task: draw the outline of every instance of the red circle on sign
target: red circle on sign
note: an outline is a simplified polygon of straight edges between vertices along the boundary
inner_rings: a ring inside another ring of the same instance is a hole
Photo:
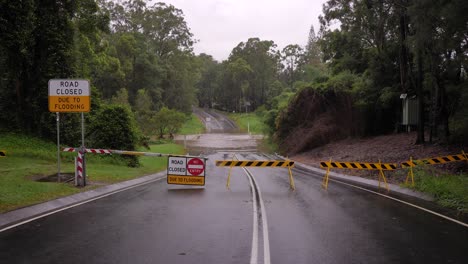
[[[187,163],[187,170],[190,174],[194,176],[198,176],[202,174],[203,173],[205,168],[204,163],[201,159],[197,158],[191,158]]]

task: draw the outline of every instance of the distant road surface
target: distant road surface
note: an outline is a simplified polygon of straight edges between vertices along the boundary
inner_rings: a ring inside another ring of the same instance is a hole
[[[247,135],[236,139],[230,133],[225,136],[220,131],[213,134],[218,138],[210,144],[203,140],[203,135],[190,141],[200,153],[207,155],[206,186],[202,187],[167,185],[165,177],[158,181],[131,189],[48,216],[0,233],[0,263],[222,263],[320,263],[468,263],[468,228],[435,215],[360,189],[334,182],[329,185],[328,192],[321,188],[321,175],[299,168],[293,170],[297,191],[289,190],[288,169],[276,168],[236,168],[232,170],[230,191],[225,188],[229,169],[215,166],[215,160],[263,160],[276,159],[270,155],[255,152],[256,142]],[[223,130],[229,127],[230,121],[210,113],[211,128]]]

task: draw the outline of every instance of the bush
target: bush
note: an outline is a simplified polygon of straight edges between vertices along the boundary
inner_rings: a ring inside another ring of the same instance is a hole
[[[89,126],[87,130],[89,131],[87,138],[89,139],[89,144],[94,148],[101,148],[125,150],[133,151],[137,149],[137,146],[140,139],[139,132],[135,123],[133,114],[128,107],[119,105],[108,105],[103,107],[91,118]],[[133,167],[139,166],[139,162],[137,156],[124,156],[128,166]]]

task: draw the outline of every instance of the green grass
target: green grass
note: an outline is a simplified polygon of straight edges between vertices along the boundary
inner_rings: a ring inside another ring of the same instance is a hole
[[[205,127],[204,125],[195,114],[191,114],[191,118],[187,121],[184,124],[178,133],[179,134],[184,135],[195,134],[199,134],[204,132],[205,131]]]
[[[250,133],[255,134],[264,134],[267,128],[265,124],[263,122],[261,117],[254,113],[229,113],[229,118],[236,122],[240,129],[245,132],[250,131]]]
[[[69,195],[98,187],[95,183],[108,184],[131,179],[164,170],[167,165],[167,157],[140,157],[140,167],[134,168],[127,167],[121,160],[114,157],[106,157],[96,154],[87,154],[87,171],[88,179],[91,184],[85,188],[76,188],[71,183],[38,182],[33,179],[57,174],[56,145],[41,140],[20,135],[6,134],[0,134],[0,149],[7,151],[7,157],[0,159],[0,213],[30,205]],[[162,144],[150,146],[150,152],[178,154],[185,154],[182,146],[166,142]],[[73,157],[77,154],[71,153],[62,153],[61,173],[73,173],[74,169]]]
[[[457,210],[463,213],[468,213],[468,175],[445,175],[435,176],[428,172],[428,170],[420,169],[414,171],[415,177],[415,189],[423,192],[431,194],[435,197],[437,202],[443,206]]]

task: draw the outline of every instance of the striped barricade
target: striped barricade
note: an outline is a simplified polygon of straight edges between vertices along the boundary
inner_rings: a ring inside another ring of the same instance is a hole
[[[320,161],[320,168],[326,168],[327,170],[326,174],[323,179],[322,185],[326,190],[328,187],[329,175],[330,169],[347,169],[370,170],[379,170],[379,189],[381,186],[381,178],[386,186],[387,191],[389,191],[389,187],[384,173],[384,170],[390,171],[395,170],[399,167],[396,163],[382,163],[379,161],[378,163],[358,162],[334,162],[330,161]]]
[[[86,153],[103,154],[112,154],[111,150],[103,149],[85,149]],[[65,152],[79,152],[80,148],[63,148],[62,151]]]
[[[232,160],[219,160],[215,161],[216,166],[221,167],[230,167],[227,180],[226,188],[229,189],[230,187],[230,180],[231,172],[233,167],[254,167],[258,168],[271,167],[284,168],[288,168],[289,174],[290,189],[295,190],[295,186],[294,181],[291,170],[294,166],[294,161],[286,160],[287,161],[279,160]]]
[[[86,153],[101,154],[111,154],[124,155],[143,156],[147,156],[160,157],[174,155],[172,154],[155,153],[149,152],[128,151],[120,150],[100,149],[86,149]],[[77,152],[81,149],[79,148],[74,148],[69,147],[65,148],[61,148],[63,152]]]
[[[409,171],[405,181],[408,184],[409,179],[411,178],[411,183],[413,187],[414,185],[414,178],[413,167],[427,165],[436,165],[448,163],[453,162],[464,161],[468,161],[468,159],[467,155],[463,150],[461,154],[450,155],[438,157],[430,158],[426,158],[413,160],[410,156],[410,160],[401,163],[401,168],[406,169],[404,168],[409,168]]]
[[[282,168],[294,167],[294,161],[283,161],[255,160],[242,160],[234,161],[224,160],[222,161],[216,161],[216,166],[223,167],[276,167],[284,167]]]
[[[323,168],[329,168],[350,169],[371,170],[393,170],[397,169],[398,165],[397,164],[389,163],[372,163],[350,162],[334,162],[328,161],[330,162],[320,162],[320,166]]]
[[[83,177],[83,156],[81,152],[78,152],[77,162],[77,166],[76,168],[77,172],[77,176],[80,181]]]

